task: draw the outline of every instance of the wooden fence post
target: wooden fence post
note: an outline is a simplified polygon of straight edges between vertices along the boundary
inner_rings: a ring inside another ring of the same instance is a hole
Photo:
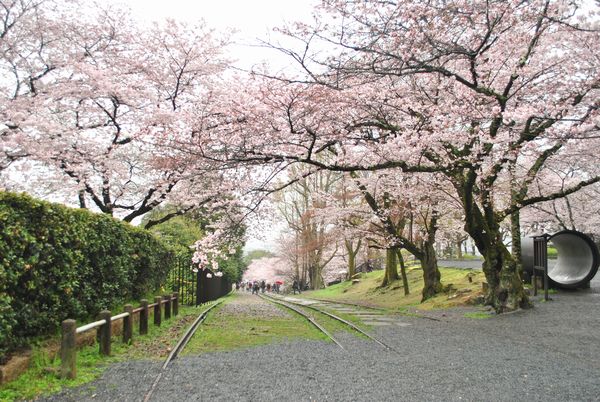
[[[149,308],[148,306],[149,304],[147,299],[142,299],[141,301],[141,305],[142,309],[140,312],[139,329],[139,333],[140,335],[144,335],[148,333],[148,328]]]
[[[99,327],[99,350],[100,354],[106,356],[110,356],[111,352],[111,312],[107,310],[102,310],[99,315],[99,320],[105,320],[105,324]]]
[[[161,324],[161,303],[162,299],[161,296],[155,296],[154,301],[155,305],[154,308],[154,325],[156,326],[160,326]]]
[[[67,319],[62,322],[62,334],[60,354],[61,362],[60,376],[63,378],[75,379],[76,375],[76,321],[72,319]]]
[[[122,339],[125,344],[131,342],[133,333],[133,306],[130,304],[126,304],[124,307],[125,312],[130,314],[128,316],[123,318],[123,328]]]
[[[173,316],[177,316],[178,314],[178,294],[176,291],[172,296],[172,310]]]
[[[163,298],[165,302],[165,306],[164,317],[166,320],[171,318],[171,295],[164,295]]]

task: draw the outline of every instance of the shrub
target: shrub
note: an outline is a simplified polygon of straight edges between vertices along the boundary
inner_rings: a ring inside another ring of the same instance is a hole
[[[65,318],[84,320],[94,316],[101,310],[141,296],[161,286],[172,263],[172,252],[150,233],[103,214],[95,214],[86,210],[69,208],[61,205],[38,200],[26,195],[0,192],[0,360],[8,349],[21,346],[32,337],[54,333]]]

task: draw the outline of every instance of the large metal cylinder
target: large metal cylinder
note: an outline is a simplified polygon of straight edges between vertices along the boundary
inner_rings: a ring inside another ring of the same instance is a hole
[[[600,263],[600,254],[596,245],[590,237],[580,232],[569,230],[564,230],[553,234],[547,241],[557,249],[557,259],[554,264],[552,260],[548,263],[548,276],[551,282],[551,286],[563,288],[576,288],[585,287],[596,274]],[[533,269],[533,237],[521,238],[522,252],[522,259],[523,267],[526,273],[531,273]]]

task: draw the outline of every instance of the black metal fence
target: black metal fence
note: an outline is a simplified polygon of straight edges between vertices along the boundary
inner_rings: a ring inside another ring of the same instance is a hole
[[[537,282],[536,277],[540,275],[543,277],[544,296],[545,300],[548,300],[548,259],[547,255],[548,235],[542,235],[533,237],[534,247],[534,260],[532,272],[532,277],[533,293],[535,297],[537,294]]]
[[[197,305],[217,299],[229,293],[232,289],[232,285],[226,278],[216,276],[207,270],[200,270],[194,272],[189,256],[182,255],[177,257],[177,263],[175,269],[170,272],[168,276],[167,287],[179,294],[179,303],[182,305]]]
[[[196,305],[197,275],[192,269],[191,262],[191,257],[186,255],[180,255],[176,257],[177,261],[175,265],[175,269],[170,272],[167,279],[167,287],[174,292],[177,292],[179,296],[179,301],[181,305]]]
[[[207,269],[202,271],[198,272],[197,278],[196,299],[196,303],[200,304],[215,300],[229,293],[232,289],[232,284],[223,277],[218,277],[212,274]]]

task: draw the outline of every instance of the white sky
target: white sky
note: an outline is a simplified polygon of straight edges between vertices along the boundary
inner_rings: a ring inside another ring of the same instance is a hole
[[[258,48],[250,45],[258,43],[257,38],[267,40],[271,34],[274,27],[282,26],[287,22],[291,22],[299,20],[307,21],[311,19],[313,5],[317,4],[320,0],[166,0],[110,0],[116,3],[127,5],[132,11],[135,18],[144,21],[152,21],[170,18],[193,23],[203,19],[209,27],[219,30],[235,29],[238,33],[233,37],[236,45],[232,47],[232,57],[238,61],[236,65],[243,68],[249,68],[266,60],[280,68],[289,63],[281,57],[276,51]]]

